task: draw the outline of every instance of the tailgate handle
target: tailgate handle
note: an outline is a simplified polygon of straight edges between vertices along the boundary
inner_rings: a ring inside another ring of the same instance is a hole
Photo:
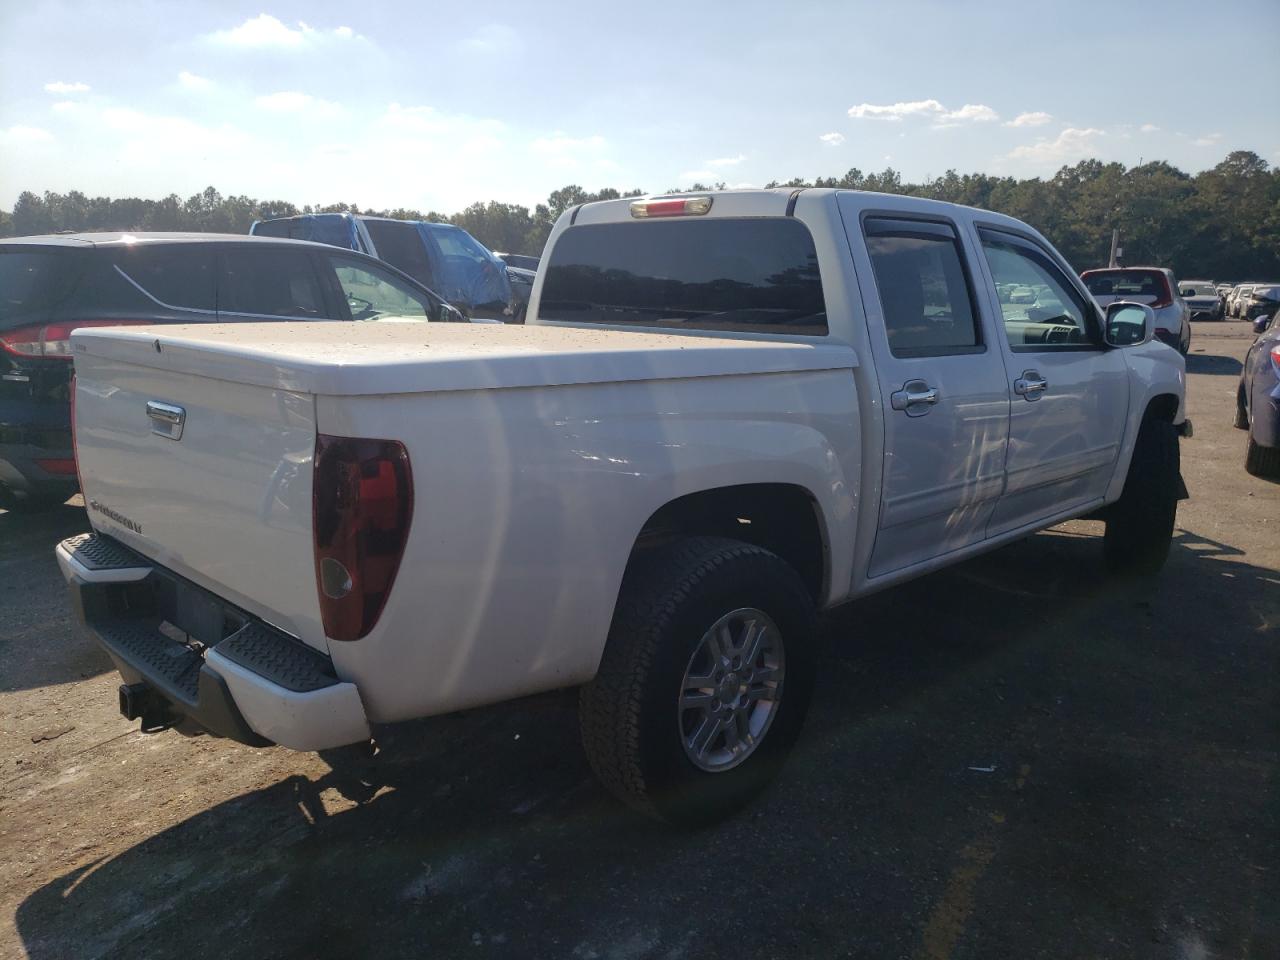
[[[185,422],[186,413],[183,407],[156,401],[148,401],[146,405],[147,416],[152,420],[152,433],[174,440],[180,440]]]

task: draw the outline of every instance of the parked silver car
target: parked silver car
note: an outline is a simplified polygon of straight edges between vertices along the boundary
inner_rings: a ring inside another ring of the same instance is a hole
[[[1155,337],[1185,355],[1189,352],[1191,336],[1191,311],[1186,300],[1179,295],[1179,286],[1171,270],[1157,267],[1119,267],[1088,270],[1081,274],[1084,283],[1100,306],[1105,307],[1114,301],[1127,301],[1149,305],[1156,315]]]
[[[1243,305],[1248,299],[1254,285],[1252,284],[1238,284],[1229,295],[1226,308],[1227,318],[1238,318]]]
[[[1188,303],[1192,320],[1223,320],[1223,305],[1216,287],[1211,281],[1193,280],[1184,280],[1179,285],[1179,294]]]

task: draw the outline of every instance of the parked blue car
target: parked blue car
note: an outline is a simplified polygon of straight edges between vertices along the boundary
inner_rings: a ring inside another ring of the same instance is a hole
[[[468,318],[523,322],[523,304],[513,290],[506,264],[464,230],[451,224],[401,220],[329,212],[256,221],[249,230],[253,235],[309,240],[366,253],[387,262],[445,298]]]
[[[1280,479],[1280,310],[1272,316],[1254,320],[1254,329],[1259,335],[1246,355],[1237,396],[1236,426],[1249,431],[1246,459],[1246,471],[1257,476]]]

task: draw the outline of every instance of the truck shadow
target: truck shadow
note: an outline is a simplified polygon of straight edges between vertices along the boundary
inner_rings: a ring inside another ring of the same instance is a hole
[[[66,598],[65,587],[53,551],[61,540],[89,529],[87,517],[78,497],[63,505],[30,515],[0,510],[0,635],[0,692],[23,690],[83,680],[111,669],[110,659],[98,648],[81,635]]]
[[[1161,713],[1164,704],[1195,690],[1197,708],[1232,690],[1271,682],[1239,653],[1276,618],[1277,573],[1236,560],[1233,548],[1180,531],[1164,575],[1154,580],[1115,580],[1104,573],[1099,540],[1075,523],[838,610],[827,618],[823,670],[806,734],[778,784],[743,814],[697,834],[672,831],[626,812],[597,787],[581,755],[570,697],[542,697],[424,724],[424,760],[392,788],[354,806],[336,802],[339,776],[293,777],[202,812],[112,858],[77,867],[26,898],[15,914],[22,945],[33,960],[74,956],[212,957],[414,956],[743,956],[741,944],[755,944],[775,956],[809,956],[855,942],[860,956],[909,955],[920,940],[927,898],[979,823],[991,828],[986,803],[1013,803],[1012,771],[1101,738],[1183,749],[1193,738]],[[1158,835],[1173,815],[1213,820],[1200,792],[1178,807],[1179,766],[1150,791],[1114,796],[1105,779],[1074,781],[1071,766],[1046,777],[1046,808],[1060,791],[1086,790],[1074,808],[1056,810],[1054,827],[1099,836],[1123,804],[1124,816],[1150,814]],[[1111,862],[1090,844],[1058,846],[1049,855],[1090,909],[1089,882]],[[1118,898],[1131,912],[1114,921],[1143,931],[1156,907],[1140,883]],[[1027,897],[1045,882],[1040,863],[1028,852]],[[1197,734],[1212,740],[1229,734],[1203,718]],[[708,937],[733,916],[734,937]],[[1039,825],[1026,843],[1055,843]],[[1146,688],[1126,698],[1138,675]]]

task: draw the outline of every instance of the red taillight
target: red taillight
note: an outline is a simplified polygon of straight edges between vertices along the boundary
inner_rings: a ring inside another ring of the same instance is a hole
[[[61,359],[67,360],[71,358],[70,334],[73,330],[88,327],[104,327],[144,325],[153,322],[145,320],[114,320],[101,320],[66,321],[42,325],[23,327],[0,333],[0,348],[12,355],[25,358]]]
[[[407,451],[398,441],[319,436],[316,443],[313,495],[313,527],[317,586],[325,635],[337,641],[354,641],[368,634],[375,625],[393,585],[407,539],[413,511],[412,475]]]
[[[1158,309],[1169,306],[1173,303],[1173,293],[1167,277],[1160,273],[1159,278],[1163,291],[1156,301],[1151,304],[1152,309]]]
[[[1272,345],[1270,352],[1270,359],[1277,377],[1280,377],[1280,342]]]
[[[46,472],[52,475],[69,476],[76,473],[76,461],[72,458],[50,458],[46,459],[36,458],[33,462]]]

